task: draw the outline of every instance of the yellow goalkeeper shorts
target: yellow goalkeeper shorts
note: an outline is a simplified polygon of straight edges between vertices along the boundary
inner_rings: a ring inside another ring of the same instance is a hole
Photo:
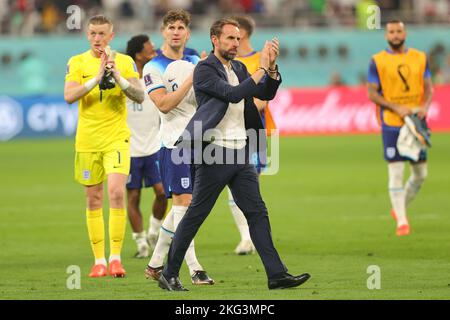
[[[104,152],[75,152],[75,180],[84,185],[96,185],[106,180],[108,174],[113,173],[121,173],[127,175],[129,174],[130,166],[130,149],[122,149]]]

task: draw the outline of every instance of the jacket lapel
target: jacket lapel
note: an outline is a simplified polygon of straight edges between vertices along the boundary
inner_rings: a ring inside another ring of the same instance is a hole
[[[242,67],[235,61],[233,60],[232,59],[231,63],[233,71],[234,71],[238,78],[240,83],[244,81],[247,78],[243,71]]]
[[[227,77],[224,67],[220,61],[214,54],[215,53],[212,53],[208,56],[207,61],[216,66],[216,68],[224,79],[228,80]]]

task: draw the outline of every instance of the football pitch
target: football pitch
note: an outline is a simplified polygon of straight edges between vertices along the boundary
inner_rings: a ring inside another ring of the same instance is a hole
[[[408,211],[412,234],[400,238],[395,235],[395,224],[389,213],[390,205],[387,189],[387,166],[382,158],[381,139],[378,135],[302,137],[285,137],[280,139],[280,169],[278,175],[261,177],[262,193],[269,211],[275,245],[292,274],[310,273],[313,277],[301,287],[294,289],[269,291],[263,267],[258,255],[237,256],[232,252],[240,239],[227,203],[227,196],[224,191],[196,237],[196,250],[200,262],[216,282],[214,286],[192,286],[185,264],[179,276],[190,292],[172,293],[159,289],[156,282],[145,279],[143,273],[147,260],[134,259],[135,247],[128,224],[122,259],[127,272],[125,279],[102,278],[93,280],[87,276],[93,260],[86,229],[84,191],[73,179],[73,139],[19,140],[0,144],[0,299],[236,299],[450,299],[450,134],[433,134],[433,146],[429,155],[429,176],[418,196]],[[81,269],[81,289],[67,289],[67,268],[74,265]],[[367,281],[372,274],[367,272],[370,266],[379,266],[380,289],[368,289]],[[150,189],[142,194],[146,222],[154,195]]]

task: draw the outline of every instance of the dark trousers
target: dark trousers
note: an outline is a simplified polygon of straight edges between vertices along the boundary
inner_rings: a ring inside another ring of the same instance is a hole
[[[168,260],[163,272],[165,278],[177,277],[186,252],[192,240],[195,236],[199,228],[211,211],[222,190],[228,185],[232,193],[237,206],[243,211],[248,223],[251,238],[264,266],[268,278],[287,271],[276,250],[273,243],[267,209],[260,193],[258,177],[254,165],[250,164],[199,164],[192,167],[194,184],[192,201],[185,215],[177,227],[168,255]]]

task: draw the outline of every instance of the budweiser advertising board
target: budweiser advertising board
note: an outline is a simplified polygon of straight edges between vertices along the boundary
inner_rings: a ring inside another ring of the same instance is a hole
[[[365,86],[359,87],[343,87],[308,89],[300,89],[296,88],[279,90],[276,97],[270,104],[271,111],[281,135],[324,134],[357,133],[372,133],[381,131],[376,116],[376,107],[367,97],[367,91]],[[450,85],[434,86],[433,101],[428,114],[428,123],[433,132],[450,131]]]

